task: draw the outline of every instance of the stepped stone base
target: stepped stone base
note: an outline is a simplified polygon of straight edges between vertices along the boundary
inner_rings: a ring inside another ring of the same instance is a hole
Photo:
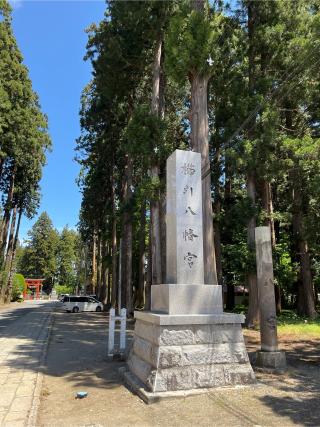
[[[255,377],[249,361],[242,333],[241,324],[244,320],[244,316],[235,314],[191,315],[170,315],[140,312],[135,312],[136,323],[133,344],[127,362],[130,373],[129,378],[136,378],[136,383],[143,384],[147,392],[155,393],[176,392],[226,386],[242,385],[255,383]]]
[[[197,285],[175,284],[160,284],[151,287],[151,311],[154,312],[168,314],[182,314],[186,313],[191,314],[196,314],[200,313],[204,314],[219,313],[223,313],[222,302],[222,286],[216,285]]]

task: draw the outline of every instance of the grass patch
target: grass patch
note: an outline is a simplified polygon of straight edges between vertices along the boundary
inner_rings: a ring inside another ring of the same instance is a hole
[[[298,316],[294,310],[282,310],[281,315],[277,319],[278,329],[278,333],[283,335],[287,334],[298,335],[308,335],[309,337],[320,338],[320,316],[316,319],[312,320],[304,317]],[[242,305],[237,305],[233,311],[235,313],[247,314],[247,307]]]
[[[292,310],[283,310],[281,314],[278,318],[278,330],[279,334],[309,335],[315,337],[320,338],[320,318],[312,320],[299,316]]]

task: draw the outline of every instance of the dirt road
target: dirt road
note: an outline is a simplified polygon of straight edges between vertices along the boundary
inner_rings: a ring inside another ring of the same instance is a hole
[[[42,393],[42,401],[37,424],[41,426],[191,426],[288,426],[296,425],[313,426],[320,426],[319,390],[320,376],[319,367],[304,355],[305,360],[300,363],[295,353],[290,354],[290,368],[288,374],[279,376],[257,374],[260,384],[255,387],[213,391],[208,394],[178,400],[164,401],[148,406],[124,387],[118,375],[118,369],[123,362],[106,362],[106,345],[107,319],[105,315],[100,313],[81,313],[75,314],[56,312],[49,345],[45,375]],[[77,391],[88,391],[88,397],[81,400],[74,399]],[[250,350],[255,348],[255,336],[250,336]],[[320,339],[311,345],[320,344]]]

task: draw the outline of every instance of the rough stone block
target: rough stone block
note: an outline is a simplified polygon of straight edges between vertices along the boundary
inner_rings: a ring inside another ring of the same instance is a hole
[[[271,369],[278,370],[285,370],[286,368],[286,357],[285,352],[281,351],[274,351],[270,352],[262,351],[258,351],[256,355],[256,365],[261,368]]]
[[[255,383],[255,375],[249,362],[245,364],[232,364],[224,366],[224,376],[226,385],[238,385],[251,384]]]
[[[170,327],[160,327],[159,332],[159,339],[158,341],[160,345],[164,345],[168,346],[175,345],[186,345],[194,343],[194,332],[191,324],[190,326],[186,326],[182,327],[178,326]]]
[[[165,317],[144,313],[140,318],[136,319],[135,332],[132,349],[128,361],[129,370],[145,385],[146,390],[156,393],[175,391],[193,390],[231,385],[251,384],[255,382],[255,378],[248,357],[244,341],[240,322],[243,318],[226,315],[188,316],[182,315]],[[190,323],[180,324],[182,320],[190,319]],[[199,323],[191,323],[195,318]],[[218,323],[225,319],[227,323]]]

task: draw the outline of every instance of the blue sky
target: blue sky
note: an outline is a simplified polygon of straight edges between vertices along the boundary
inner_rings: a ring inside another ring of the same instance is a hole
[[[39,94],[42,111],[48,115],[49,123],[49,130],[53,145],[53,151],[47,155],[47,164],[44,169],[41,183],[42,197],[39,212],[47,211],[52,220],[54,225],[59,231],[67,224],[71,227],[75,227],[78,219],[81,196],[75,181],[79,171],[79,167],[73,159],[75,155],[74,148],[76,139],[80,134],[79,121],[80,95],[83,88],[91,78],[91,71],[90,64],[83,61],[87,39],[87,34],[83,31],[93,22],[98,23],[102,18],[106,7],[104,1],[41,1],[15,0],[10,3],[14,7],[13,16],[13,25],[14,33],[28,69],[35,91]],[[29,221],[24,218],[21,224],[20,239],[25,238],[28,231],[37,218]]]

